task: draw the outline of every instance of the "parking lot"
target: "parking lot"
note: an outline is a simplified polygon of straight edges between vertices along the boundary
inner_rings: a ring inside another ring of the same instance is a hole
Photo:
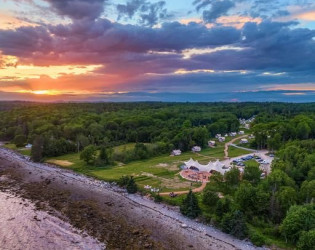
[[[271,171],[271,164],[274,159],[275,158],[271,155],[267,155],[269,151],[265,150],[260,150],[255,152],[244,155],[237,157],[230,158],[223,161],[221,162],[227,167],[231,167],[234,165],[239,168],[241,172],[244,170],[245,162],[252,159],[257,161],[260,165],[261,170],[263,170],[268,175]]]

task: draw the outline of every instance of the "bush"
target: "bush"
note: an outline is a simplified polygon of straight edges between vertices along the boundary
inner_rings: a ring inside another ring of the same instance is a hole
[[[26,140],[27,140],[25,136],[23,135],[16,135],[14,139],[14,142],[17,147],[22,147],[26,144]]]
[[[256,246],[260,247],[264,245],[266,242],[266,238],[261,234],[255,231],[252,231],[250,234],[250,239],[252,243]]]
[[[122,176],[117,182],[117,184],[121,187],[126,187],[130,179],[130,177],[128,176]]]
[[[161,195],[159,194],[153,194],[152,196],[154,197],[154,201],[157,203],[163,202],[162,201],[163,199]]]
[[[138,190],[137,184],[135,182],[132,176],[129,179],[129,180],[126,186],[127,191],[129,194],[133,194],[137,192]]]

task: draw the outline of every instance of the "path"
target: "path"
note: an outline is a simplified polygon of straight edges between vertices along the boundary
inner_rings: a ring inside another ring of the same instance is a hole
[[[226,143],[225,144],[224,155],[226,156],[223,156],[227,159],[229,158],[228,154],[228,150],[229,146],[235,142],[236,141],[243,138],[247,137],[249,135],[244,135],[233,139],[230,141]]]
[[[202,192],[206,186],[207,182],[202,182],[202,185],[199,187],[192,190],[192,192],[196,193],[198,192]],[[186,191],[179,191],[173,192],[174,194],[179,195],[185,194],[189,193],[189,190],[184,190]],[[163,192],[165,193],[160,193],[161,196],[166,196],[170,195],[171,192]]]

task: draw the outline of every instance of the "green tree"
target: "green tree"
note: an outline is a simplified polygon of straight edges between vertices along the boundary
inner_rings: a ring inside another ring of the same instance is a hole
[[[298,240],[303,231],[307,231],[311,230],[315,228],[315,204],[309,205],[291,206],[291,207],[288,212],[287,215],[283,221],[280,228],[282,234],[285,238],[287,240],[295,244]]]
[[[254,187],[249,183],[244,183],[240,185],[235,194],[235,200],[240,209],[240,210],[249,215],[263,215],[267,210],[269,198],[269,194],[259,187],[258,188]]]
[[[138,188],[137,185],[134,180],[133,176],[132,175],[129,179],[129,180],[126,186],[127,191],[129,194],[133,194],[137,192]]]
[[[224,214],[230,212],[232,209],[232,202],[231,197],[227,196],[225,196],[217,202],[216,211],[215,209],[215,214],[220,218],[222,218]]]
[[[192,138],[196,144],[202,147],[203,147],[207,144],[207,140],[209,136],[208,134],[208,130],[204,127],[197,127],[199,128],[195,128],[194,131]]]
[[[296,131],[297,129],[297,137],[302,140],[307,139],[308,139],[311,131],[311,129],[307,123],[308,122],[303,121],[301,122],[297,125]]]
[[[278,133],[275,134],[275,135],[271,137],[267,140],[268,148],[271,151],[278,150],[281,146],[282,141],[281,139],[281,135]]]
[[[246,166],[244,170],[244,174],[243,177],[246,181],[247,180],[253,184],[256,184],[260,182],[260,179],[262,172],[256,164],[256,162],[253,163],[249,162]]]
[[[304,181],[302,184],[300,191],[300,198],[301,198],[303,202],[308,203],[315,201],[315,180],[311,180],[313,181]]]
[[[90,145],[86,147],[85,147],[83,151],[82,151],[80,155],[80,159],[85,161],[88,164],[93,164],[95,162],[97,155],[97,151],[95,146],[94,145]]]
[[[210,206],[215,206],[217,203],[219,199],[219,197],[217,193],[207,189],[203,192],[202,200],[203,204]]]
[[[194,193],[190,190],[186,197],[183,201],[180,207],[180,210],[182,214],[190,218],[194,218],[199,217],[197,216],[201,214],[201,210],[198,203],[198,200]]]
[[[225,173],[224,177],[226,181],[226,184],[229,186],[234,186],[234,187],[238,185],[239,185],[240,179],[240,172],[238,168],[234,167],[231,170]]]
[[[42,161],[43,155],[43,150],[44,140],[42,136],[36,136],[33,143],[31,151],[31,158],[34,162],[38,162]]]
[[[243,239],[247,236],[248,232],[248,230],[247,228],[244,214],[241,211],[237,210],[236,211],[225,214],[222,219],[221,226],[223,231],[232,235],[236,237],[236,238]]]
[[[302,233],[297,244],[297,249],[300,250],[308,250],[315,249],[315,230],[311,230],[307,232],[302,232]]]
[[[16,135],[14,138],[14,143],[17,147],[21,147],[25,145],[26,143],[26,136],[22,135]]]
[[[291,187],[283,186],[285,187],[281,187],[279,191],[276,193],[276,197],[278,201],[281,211],[281,217],[284,216],[291,206],[296,204],[297,198],[297,194],[296,190]]]
[[[108,149],[104,146],[101,146],[100,151],[99,158],[103,165],[109,165],[111,163],[111,159],[112,149]]]

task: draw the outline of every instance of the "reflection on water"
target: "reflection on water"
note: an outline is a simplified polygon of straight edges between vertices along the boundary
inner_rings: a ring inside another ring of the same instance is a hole
[[[7,193],[0,192],[0,250],[13,249],[43,249],[47,250],[52,249],[104,249],[104,246],[96,240],[85,234],[80,233],[69,224],[61,220],[42,211],[36,211],[31,203],[23,200]]]

